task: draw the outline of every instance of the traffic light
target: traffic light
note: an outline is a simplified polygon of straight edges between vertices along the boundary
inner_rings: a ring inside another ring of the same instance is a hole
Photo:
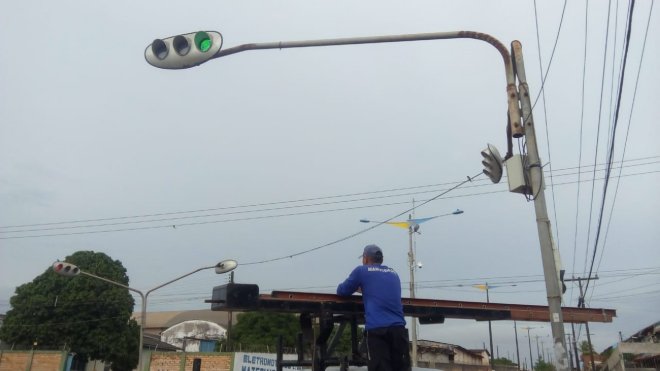
[[[148,63],[155,67],[166,69],[185,69],[199,65],[213,58],[216,53],[220,51],[222,44],[222,36],[219,32],[211,31],[201,31],[169,37],[164,39],[156,39],[145,49],[145,58]]]
[[[222,310],[222,308],[241,309],[255,309],[258,307],[259,289],[257,284],[246,284],[228,283],[223,285],[214,287],[212,292],[211,309],[214,310]]]
[[[54,271],[58,274],[69,277],[75,276],[79,274],[80,274],[80,269],[75,265],[69,263],[63,262],[55,262],[52,267]]]
[[[492,145],[487,143],[487,148],[481,151],[481,154],[483,157],[482,163],[484,167],[483,172],[485,174],[490,178],[493,183],[498,183],[501,179],[503,172],[503,162],[501,157],[497,149]]]

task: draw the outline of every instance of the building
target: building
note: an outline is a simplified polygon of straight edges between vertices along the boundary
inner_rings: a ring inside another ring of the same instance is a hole
[[[147,312],[144,330],[144,348],[151,350],[171,350],[163,348],[162,344],[169,344],[175,350],[183,350],[188,352],[209,351],[214,351],[216,341],[226,336],[226,331],[229,321],[229,313],[207,310],[192,310],[188,311]],[[133,313],[133,317],[140,325],[141,321],[141,312]],[[147,338],[156,339],[159,342],[148,342]],[[232,324],[237,323],[235,314],[232,318]]]
[[[600,368],[600,370],[607,371],[654,370],[660,370],[660,322],[656,322],[640,330],[627,339],[624,340],[616,345],[605,350],[604,353],[609,355]]]
[[[457,345],[439,342],[424,340],[418,340],[417,345],[417,358],[419,367],[441,369],[447,371],[486,371],[490,370],[489,359],[490,355],[489,352],[483,349],[475,350],[470,350]]]

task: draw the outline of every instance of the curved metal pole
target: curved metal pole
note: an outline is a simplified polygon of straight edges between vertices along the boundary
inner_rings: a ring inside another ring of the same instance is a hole
[[[139,340],[138,363],[138,370],[142,371],[142,362],[143,344],[144,328],[146,321],[146,296],[141,291],[120,283],[80,270],[80,274],[95,278],[114,285],[125,288],[131,291],[135,292],[139,294],[141,298],[141,308],[142,306],[140,329]]]
[[[114,285],[122,287],[139,294],[141,298],[141,317],[140,330],[138,360],[138,370],[142,371],[143,369],[142,359],[143,349],[144,327],[146,326],[147,312],[147,300],[150,293],[158,289],[184,278],[200,271],[214,268],[217,266],[209,266],[197,269],[155,287],[149,290],[144,295],[141,291],[120,283],[80,270],[80,274],[95,278]]]
[[[472,31],[455,31],[453,32],[443,32],[412,34],[362,37],[293,41],[288,41],[244,44],[223,50],[219,50],[211,59],[251,50],[276,49],[332,46],[382,43],[404,42],[449,39],[474,39],[486,42],[496,48],[501,55],[504,63],[507,86],[508,113],[510,120],[511,135],[516,138],[524,135],[518,103],[518,91],[516,87],[512,61],[509,51],[500,41],[488,34]]]

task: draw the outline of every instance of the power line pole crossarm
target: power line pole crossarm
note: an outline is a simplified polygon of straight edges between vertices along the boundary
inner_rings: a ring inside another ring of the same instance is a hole
[[[565,342],[564,326],[561,305],[561,290],[555,258],[550,221],[548,216],[544,190],[543,173],[538,151],[531,105],[530,96],[525,74],[521,43],[517,41],[512,41],[512,53],[515,72],[518,79],[519,97],[522,110],[523,124],[528,151],[528,159],[532,194],[534,202],[544,275],[545,279],[548,303],[555,355],[558,371],[567,371],[569,367]]]

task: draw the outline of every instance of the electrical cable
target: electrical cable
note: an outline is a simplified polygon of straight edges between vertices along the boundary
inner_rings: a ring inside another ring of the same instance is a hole
[[[625,79],[625,73],[632,29],[632,19],[634,12],[635,0],[630,0],[630,6],[628,25],[626,36],[624,52],[624,57],[619,85],[619,92],[616,105],[615,114],[615,119],[613,127],[612,140],[608,155],[608,163],[611,164],[613,159],[616,135],[616,131],[618,124],[618,120],[620,111],[623,88],[623,83]],[[592,258],[585,288],[585,292],[587,292],[594,265],[600,236],[602,228],[602,224],[606,202],[607,193],[611,172],[611,165],[608,165],[603,188],[603,193],[596,233]]]
[[[548,158],[551,192],[555,231],[557,248],[561,247],[560,240],[559,225],[557,215],[557,204],[555,195],[551,153],[549,136],[550,137],[546,102],[545,89],[541,91],[542,94],[543,110],[545,129]],[[543,73],[543,67],[540,40],[539,29],[536,0],[534,0],[534,10],[537,42],[537,46],[539,65],[539,69],[541,76]],[[545,83],[543,80],[542,85]]]
[[[351,210],[376,207],[400,205],[408,203],[410,201],[403,201],[401,202],[396,202],[349,207],[321,210],[307,211],[261,216],[227,219],[185,223],[138,227],[126,228],[120,228],[100,230],[75,232],[19,236],[14,236],[0,237],[0,240],[48,237],[105,233],[157,229],[175,229],[179,227],[213,224],[244,221],[268,219],[304,215],[318,214],[322,213]],[[499,190],[444,197],[442,199],[462,198],[467,197],[479,196],[497,193],[505,193],[509,190]],[[638,176],[658,173],[659,171],[648,171],[621,175],[620,177]],[[554,184],[557,186],[567,185],[576,183],[574,180],[567,182]],[[491,186],[491,184],[483,185],[469,186],[474,187]],[[596,178],[596,180],[602,180],[606,178]],[[591,181],[591,179],[587,179],[586,181]]]
[[[575,271],[576,258],[577,254],[577,246],[579,219],[579,209],[580,191],[581,187],[580,187],[582,158],[583,138],[584,115],[585,109],[585,92],[586,70],[587,51],[588,31],[588,10],[589,0],[586,0],[585,5],[585,16],[583,61],[581,97],[581,107],[579,135],[578,166],[578,184],[576,192],[576,202],[575,225],[574,238],[573,255],[572,270]],[[571,301],[573,297],[574,285],[571,288]]]
[[[621,157],[622,161],[625,159],[630,130],[635,104],[641,71],[648,34],[654,1],[652,1],[650,6],[644,38],[639,62],[631,104],[625,138]],[[598,272],[604,255],[604,251],[609,233],[613,213],[617,198],[621,178],[619,177],[617,180],[611,207],[607,224],[605,236],[603,242],[603,246],[596,270]],[[619,176],[621,173],[623,169],[619,168]]]
[[[560,21],[554,43],[553,47],[549,61],[548,66],[544,75],[543,74],[542,82],[539,94],[537,94],[531,109],[533,111],[544,88],[545,80],[546,82],[554,57],[558,42],[562,27],[566,8],[567,4],[567,0],[564,0]],[[523,122],[527,121],[525,119]]]
[[[3,229],[15,228],[44,227],[57,225],[74,224],[89,222],[136,219],[141,219],[149,217],[190,214],[202,212],[226,210],[239,209],[262,206],[268,206],[284,204],[294,204],[302,202],[344,198],[346,197],[385,193],[392,192],[427,188],[448,185],[455,185],[457,181],[448,182],[416,186],[394,188],[390,189],[351,193],[345,194],[307,198],[301,199],[239,205],[192,210],[125,216],[106,218],[84,219],[77,220],[46,223],[38,223],[19,225],[0,226],[0,233],[14,233],[32,231],[30,230],[23,230],[7,231]],[[71,229],[76,228],[109,225],[118,225],[143,223],[157,221],[187,219],[203,217],[195,215],[190,217],[143,220],[86,226],[71,226],[59,228],[38,228],[42,230]],[[238,212],[236,213],[243,213],[259,211],[275,210],[338,203],[344,203],[348,201],[341,200],[341,201],[302,205],[269,209],[262,209]],[[388,198],[398,196],[407,196],[432,192],[437,190],[431,190],[427,191],[404,193],[396,195],[388,195],[380,197],[372,197],[350,200],[355,201],[384,198]],[[660,154],[655,156],[651,156],[625,160],[626,163],[660,158]],[[575,166],[553,170],[557,173],[567,170],[578,169],[582,167]],[[633,164],[625,165],[625,167],[631,167],[657,163],[660,161],[653,161],[640,164]],[[485,183],[489,179],[473,179],[474,183]],[[213,216],[237,214],[235,213],[224,213],[220,214],[209,214]],[[557,174],[554,176],[562,176],[574,174],[570,173],[568,174]],[[464,188],[476,187],[480,185],[472,185]],[[596,166],[606,166],[604,162]],[[598,168],[597,171],[603,171]]]
[[[243,266],[250,265],[255,265],[267,263],[295,257],[310,253],[336,244],[355,237],[383,225],[392,220],[413,210],[416,207],[412,207],[381,222],[375,223],[371,226],[352,234],[322,245],[295,253],[279,257],[257,261],[252,262],[242,263]],[[460,187],[464,184],[472,181],[472,179],[477,178],[484,173],[480,172],[471,177],[468,176],[466,180],[445,191],[445,192],[440,193],[434,197],[421,203],[418,207],[421,207]]]
[[[598,155],[600,133],[604,88],[605,78],[606,60],[608,47],[610,15],[611,11],[611,0],[608,3],[608,9],[606,27],[606,32],[602,71],[600,96],[599,105],[597,125],[596,144],[595,148],[594,163],[596,163]],[[587,240],[585,254],[584,269],[586,274],[591,231],[593,212],[595,188],[595,182],[592,180],[591,197],[590,201],[589,218],[587,232]]]

